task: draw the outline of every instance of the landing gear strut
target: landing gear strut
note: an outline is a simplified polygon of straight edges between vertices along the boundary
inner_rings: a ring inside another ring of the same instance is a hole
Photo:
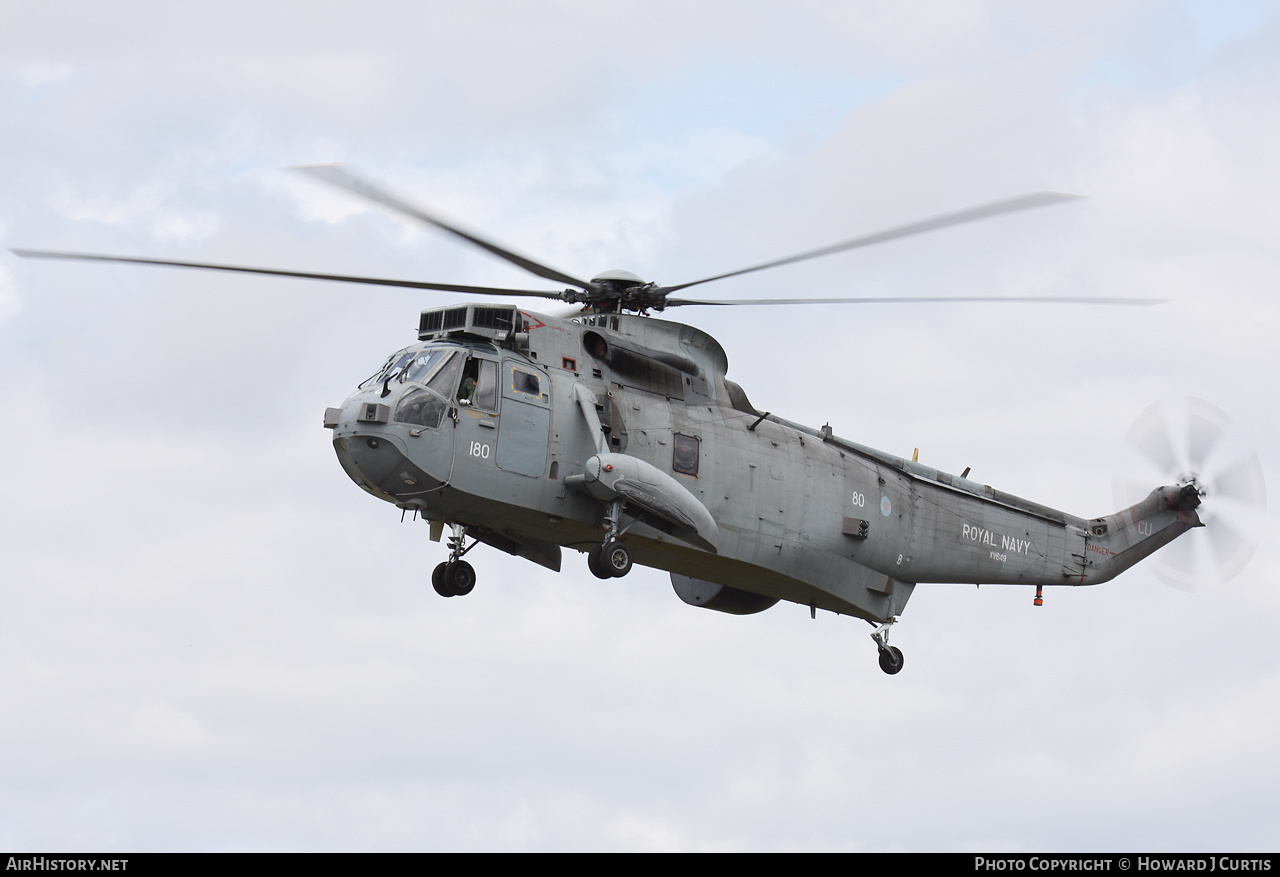
[[[876,644],[879,651],[879,665],[886,674],[893,675],[901,671],[904,661],[901,650],[888,644],[887,640],[889,628],[895,623],[897,619],[892,619],[879,625],[871,635]]]
[[[465,536],[465,528],[458,524],[452,524],[453,535],[449,539],[450,559],[437,565],[432,572],[432,584],[435,591],[442,596],[449,597],[466,595],[472,591],[476,582],[476,575],[472,566],[460,558],[477,544],[478,540],[469,547],[463,548]]]

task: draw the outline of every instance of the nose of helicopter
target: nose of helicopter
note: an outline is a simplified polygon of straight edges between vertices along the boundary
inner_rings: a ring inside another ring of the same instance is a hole
[[[381,397],[376,393],[358,392],[351,397],[339,408],[328,408],[325,414],[325,427],[333,430],[333,444],[340,463],[347,474],[359,487],[383,500],[404,506],[443,486],[444,480],[428,473],[436,468],[442,447],[438,430],[401,423],[391,418],[398,400],[396,396]],[[442,474],[447,478],[448,464],[446,460]]]

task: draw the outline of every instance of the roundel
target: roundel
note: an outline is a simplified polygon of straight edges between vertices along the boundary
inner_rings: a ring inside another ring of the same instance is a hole
[[[890,516],[892,512],[892,505],[890,499],[886,496],[882,496],[880,504],[880,511],[883,516]]]

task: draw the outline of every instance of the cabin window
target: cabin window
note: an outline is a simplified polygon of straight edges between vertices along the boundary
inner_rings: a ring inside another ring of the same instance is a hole
[[[512,369],[512,385],[514,390],[520,393],[537,397],[541,397],[540,382],[539,375],[519,369]]]
[[[672,468],[676,472],[697,477],[698,473],[700,453],[700,438],[675,433],[674,437],[673,460]]]

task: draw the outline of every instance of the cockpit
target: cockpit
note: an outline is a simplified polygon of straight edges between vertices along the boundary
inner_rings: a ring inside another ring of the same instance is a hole
[[[360,384],[360,390],[367,391],[376,389],[381,385],[383,398],[390,396],[394,386],[399,385],[402,391],[391,417],[392,421],[415,426],[436,428],[451,404],[474,408],[481,411],[496,412],[498,404],[498,376],[496,360],[480,356],[470,349],[430,342],[411,346],[392,355],[380,370]]]

